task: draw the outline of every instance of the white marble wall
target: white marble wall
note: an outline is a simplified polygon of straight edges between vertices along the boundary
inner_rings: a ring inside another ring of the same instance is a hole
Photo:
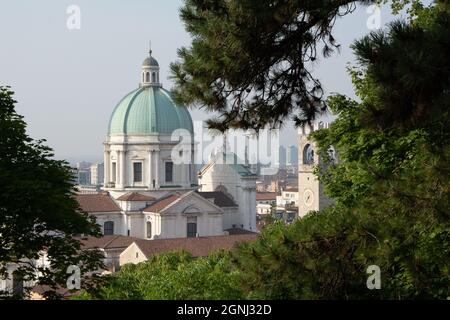
[[[105,187],[110,182],[115,182],[115,187],[110,189],[122,190],[125,188],[139,188],[158,189],[162,186],[175,185],[183,187],[190,187],[192,183],[195,183],[194,166],[191,164],[178,164],[174,163],[172,181],[168,181],[167,177],[165,177],[165,162],[172,161],[172,151],[177,145],[178,141],[171,141],[171,136],[154,134],[155,135],[137,136],[116,136],[108,137],[104,149],[105,173],[104,177]],[[133,162],[141,162],[142,166],[143,174],[141,182],[135,182],[133,175]],[[113,162],[116,163],[116,174],[113,173]],[[193,144],[190,149],[193,150]]]
[[[248,178],[240,176],[233,168],[225,164],[214,164],[204,171],[199,179],[200,191],[214,191],[220,187],[225,187],[228,192],[239,207],[239,215],[233,215],[226,218],[224,228],[241,227],[247,230],[256,231],[256,177],[250,177]]]

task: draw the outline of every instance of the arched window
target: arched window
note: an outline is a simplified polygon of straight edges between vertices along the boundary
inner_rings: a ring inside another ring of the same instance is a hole
[[[152,82],[155,83],[157,82],[156,74],[154,71],[152,74]]]
[[[309,144],[308,144],[304,147],[303,152],[303,164],[305,164],[309,165],[314,163],[314,151],[311,145]]]
[[[106,221],[104,224],[104,229],[103,227],[104,231],[104,235],[113,235],[114,233],[114,222],[112,221]]]
[[[142,82],[145,82],[145,75],[143,72],[142,77]]]
[[[148,239],[152,238],[152,223],[149,221],[147,221],[146,226],[147,230],[146,231],[147,238],[150,238]]]
[[[150,82],[150,74],[148,71],[146,74],[146,82]]]
[[[328,150],[328,156],[331,164],[335,164],[337,163],[337,159],[336,152],[334,148],[334,147],[331,146]]]

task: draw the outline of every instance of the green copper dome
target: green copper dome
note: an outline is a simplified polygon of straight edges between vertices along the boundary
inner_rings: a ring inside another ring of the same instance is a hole
[[[189,112],[186,107],[176,105],[168,91],[158,86],[148,86],[137,89],[131,92],[121,100],[112,113],[109,124],[108,134],[113,135],[121,135],[125,134],[132,135],[140,135],[152,133],[172,134],[175,129],[186,129],[193,134],[193,123]]]

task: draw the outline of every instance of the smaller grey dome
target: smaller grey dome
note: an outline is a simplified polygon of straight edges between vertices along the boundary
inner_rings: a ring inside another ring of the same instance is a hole
[[[158,62],[155,58],[151,57],[149,57],[145,59],[143,63],[143,66],[154,66],[159,67],[159,63]]]

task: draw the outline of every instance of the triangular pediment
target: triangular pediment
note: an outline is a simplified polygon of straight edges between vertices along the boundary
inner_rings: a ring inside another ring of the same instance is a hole
[[[162,210],[161,213],[177,213],[184,214],[207,213],[223,213],[223,210],[209,200],[204,198],[196,193],[192,191],[180,197],[180,199]]]

